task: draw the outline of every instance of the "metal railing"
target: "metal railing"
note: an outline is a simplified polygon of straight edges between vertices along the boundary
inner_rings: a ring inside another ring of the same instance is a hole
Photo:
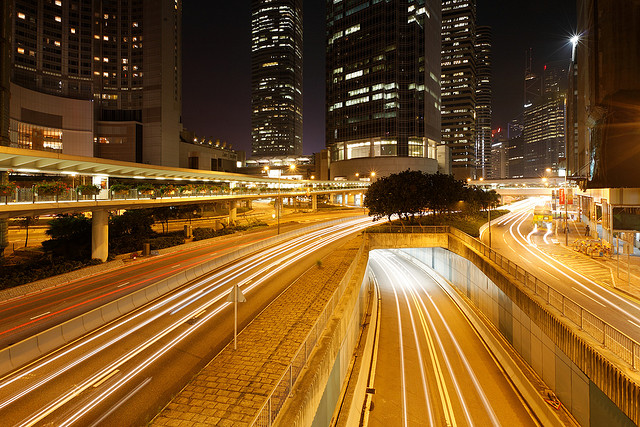
[[[305,339],[298,349],[291,362],[288,366],[267,398],[266,402],[262,406],[249,426],[267,427],[271,426],[279,413],[290,394],[296,381],[299,377],[311,354],[319,338],[323,332],[350,280],[364,251],[364,241],[338,286],[327,303]]]
[[[450,233],[461,240],[514,277],[517,282],[523,285],[561,313],[563,317],[602,345],[630,366],[633,370],[637,370],[640,365],[640,343],[608,323],[597,315],[584,308],[561,292],[540,280],[512,261],[501,255],[478,240],[452,227]]]
[[[372,227],[366,230],[366,233],[436,233],[440,234],[444,233],[448,233],[450,228],[448,225],[444,226],[425,226],[419,225],[409,226],[389,224],[384,224],[374,227]]]
[[[346,186],[342,188],[324,188],[320,187],[307,189],[307,187],[273,189],[275,188],[263,188],[247,189],[243,188],[225,189],[209,189],[201,191],[180,192],[176,190],[170,193],[163,193],[158,190],[153,191],[132,189],[116,192],[109,190],[104,190],[98,195],[84,196],[78,193],[76,188],[69,188],[58,195],[42,195],[33,187],[18,188],[9,195],[0,195],[0,204],[54,202],[66,202],[90,200],[127,200],[150,199],[195,198],[222,196],[267,196],[272,197],[278,195],[282,196],[291,193],[325,194],[329,192],[348,192],[356,190],[367,191],[364,187]]]

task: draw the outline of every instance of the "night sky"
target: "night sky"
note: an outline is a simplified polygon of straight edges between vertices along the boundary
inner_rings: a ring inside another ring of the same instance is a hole
[[[229,142],[234,148],[246,151],[249,158],[251,150],[250,121],[250,0],[236,0],[232,1],[203,1],[183,3],[183,124],[198,135]],[[540,73],[544,64],[553,60],[570,60],[570,47],[568,41],[576,26],[576,11],[575,0],[545,0],[525,1],[503,0],[477,0],[478,25],[491,25],[493,33],[493,127],[502,126],[520,114],[523,95],[523,80],[526,48],[533,47],[534,71]],[[324,87],[325,0],[304,0],[304,132],[303,147],[305,155],[324,149]]]

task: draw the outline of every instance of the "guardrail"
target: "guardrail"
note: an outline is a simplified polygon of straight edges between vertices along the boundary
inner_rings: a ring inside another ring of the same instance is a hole
[[[158,297],[217,268],[249,254],[291,238],[297,237],[315,229],[347,221],[352,218],[344,218],[326,223],[316,224],[266,239],[256,244],[248,245],[222,256],[195,266],[154,283],[97,308],[0,350],[0,376],[5,374],[63,345],[72,341],[106,323],[124,315]]]
[[[565,295],[528,272],[523,268],[507,258],[501,255],[478,240],[452,227],[450,233],[496,264],[510,275],[514,277],[516,281],[524,286],[557,310],[569,321],[609,350],[636,371],[640,365],[640,343],[608,323],[600,317],[586,309]]]
[[[559,291],[539,279],[514,262],[503,256],[477,239],[453,227],[445,226],[403,226],[387,225],[367,230],[366,233],[450,233],[484,256],[514,277],[516,281],[544,300],[548,304],[556,309],[569,321],[608,349],[634,370],[640,368],[640,343],[608,323],[600,317],[586,309]]]
[[[250,426],[264,427],[271,427],[291,392],[294,384],[299,377],[311,354],[318,340],[325,328],[346,288],[347,285],[351,278],[364,251],[365,243],[364,241],[359,249],[354,260],[349,267],[338,286],[327,303],[302,344],[301,344],[291,362],[286,369],[269,395],[266,401],[260,409],[250,424]]]

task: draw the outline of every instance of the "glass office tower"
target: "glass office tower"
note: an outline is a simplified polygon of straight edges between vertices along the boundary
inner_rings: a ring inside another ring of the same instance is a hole
[[[302,90],[303,68],[302,0],[252,0],[251,6],[252,90],[252,157],[266,157],[296,155],[302,155],[302,122],[303,100]]]
[[[380,2],[327,0],[326,141],[330,154],[331,178],[348,179],[369,176],[372,171],[380,176],[409,169],[433,172],[437,171],[436,147],[440,139],[440,1],[410,0],[396,0]]]

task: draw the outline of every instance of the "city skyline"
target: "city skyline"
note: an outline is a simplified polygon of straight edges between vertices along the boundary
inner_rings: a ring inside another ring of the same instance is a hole
[[[200,134],[226,141],[236,148],[251,153],[250,96],[250,14],[249,2],[230,5],[184,5],[183,66],[184,81],[183,96],[183,120],[185,127]],[[493,127],[502,126],[522,112],[522,79],[524,74],[525,52],[530,46],[533,50],[534,68],[538,69],[546,63],[555,60],[570,60],[571,48],[568,38],[575,32],[576,21],[575,0],[550,1],[545,0],[529,4],[516,4],[503,0],[479,1],[477,7],[478,25],[491,25],[493,36],[493,70],[494,80],[502,83],[493,87]],[[303,150],[306,155],[325,148],[324,58],[326,9],[323,1],[306,2],[304,4],[304,127]],[[217,26],[212,27],[207,22],[211,16],[224,16]]]

